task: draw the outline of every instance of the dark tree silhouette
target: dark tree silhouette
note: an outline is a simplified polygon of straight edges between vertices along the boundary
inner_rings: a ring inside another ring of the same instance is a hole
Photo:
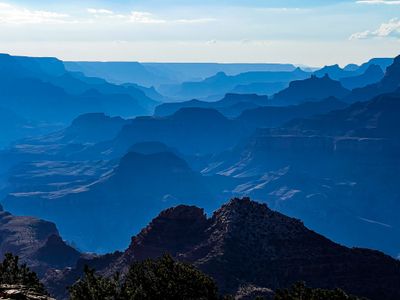
[[[0,283],[3,284],[18,285],[22,285],[38,293],[47,294],[43,285],[39,280],[35,272],[30,271],[26,264],[19,264],[19,257],[15,256],[10,253],[6,253],[3,261],[0,265]]]
[[[85,274],[83,278],[69,288],[71,300],[147,300],[160,299],[189,300],[193,299],[204,300],[215,300],[219,299],[217,287],[212,279],[189,264],[175,261],[170,255],[165,255],[157,260],[149,259],[139,262],[135,262],[121,281],[118,275],[113,278],[106,278],[95,274],[95,271],[87,267],[85,269]]]
[[[274,300],[360,300],[362,299],[354,296],[348,295],[342,290],[340,289],[329,290],[321,289],[314,289],[306,286],[304,282],[298,282],[288,289],[277,290],[275,295]]]
[[[217,287],[213,280],[209,277],[188,264],[174,261],[170,255],[166,255],[156,260],[149,259],[142,262],[133,263],[126,277],[123,287],[123,293],[126,299],[186,299],[202,299],[207,300],[218,299],[218,294]]]
[[[94,270],[85,265],[84,273],[84,277],[78,281],[71,287],[69,288],[70,296],[70,300],[101,300],[122,300],[120,289],[120,282],[118,274],[112,278],[108,278],[96,275]]]

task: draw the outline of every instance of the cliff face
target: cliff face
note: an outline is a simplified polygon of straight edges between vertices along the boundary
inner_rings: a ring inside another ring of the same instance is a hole
[[[174,255],[190,250],[190,248],[200,242],[205,236],[204,232],[209,223],[203,210],[194,206],[187,206],[182,205],[165,210],[134,238],[128,250],[125,254],[125,257],[133,257],[136,259],[155,258],[160,256],[164,253],[163,249],[168,249],[168,251]]]
[[[345,99],[350,102],[365,101],[369,100],[378,95],[386,93],[391,93],[396,91],[400,86],[400,56],[397,56],[393,61],[391,65],[387,67],[385,75],[381,81],[377,83],[368,85],[364,87],[354,89]]]
[[[17,254],[22,258],[28,258],[33,252],[41,247],[51,235],[59,235],[55,225],[52,223],[29,217],[18,217],[14,216],[9,213],[2,210],[0,213],[0,234],[1,238],[0,249],[0,255],[3,257],[5,253],[9,252]]]
[[[38,192],[11,195],[3,201],[8,209],[17,209],[24,214],[37,216],[54,221],[63,233],[63,237],[78,244],[83,251],[101,253],[126,248],[133,232],[137,232],[152,219],[154,215],[169,207],[183,203],[191,205],[203,203],[206,209],[213,205],[211,201],[213,193],[199,173],[193,171],[183,159],[158,144],[144,144],[134,147],[133,151],[122,157],[117,167],[97,180],[85,183],[80,181],[81,186],[73,189],[69,189],[68,193],[62,194],[62,189],[54,191],[55,197]]]
[[[116,254],[86,261],[90,265],[96,266],[104,275],[110,275],[116,271],[126,271],[129,264],[136,260],[157,257],[167,252],[171,254],[177,259],[191,263],[214,278],[222,293],[241,293],[250,288],[264,292],[276,289],[286,287],[297,281],[306,281],[309,286],[327,288],[339,287],[350,293],[375,299],[398,299],[400,295],[398,284],[400,277],[400,262],[379,252],[365,249],[352,249],[339,245],[308,229],[300,221],[271,210],[265,205],[244,198],[232,200],[223,206],[207,219],[201,209],[193,206],[179,206],[165,210],[135,237],[133,237],[131,245],[122,255]],[[78,265],[77,269],[68,271],[66,278],[71,279],[71,274],[77,278],[82,267]],[[50,285],[62,286],[62,275],[57,282],[49,282]]]
[[[4,255],[9,252],[19,256],[21,261],[25,263],[41,276],[50,268],[58,268],[71,267],[75,265],[80,255],[78,251],[68,245],[62,240],[54,223],[30,217],[24,217],[14,216],[7,212],[0,210],[0,259],[3,259]]]
[[[279,128],[258,130],[252,137],[231,151],[215,157],[203,173],[210,175],[222,175],[232,180],[241,180],[231,190],[231,196],[247,196],[264,201],[272,207],[288,215],[300,218],[305,224],[332,239],[346,245],[378,249],[396,257],[400,248],[399,231],[400,223],[395,212],[400,208],[398,200],[400,196],[398,172],[400,163],[400,140],[399,131],[400,97],[394,94],[379,96],[370,101],[356,103],[344,109],[304,119],[294,120]]]

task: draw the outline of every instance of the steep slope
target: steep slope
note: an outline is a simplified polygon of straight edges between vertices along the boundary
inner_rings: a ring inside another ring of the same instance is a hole
[[[121,255],[104,257],[103,264],[98,264],[98,259],[93,262],[103,274],[111,274],[118,270],[124,272],[132,261],[157,257],[167,252],[179,259],[193,264],[214,278],[223,293],[235,293],[244,286],[251,285],[261,288],[269,288],[274,289],[286,287],[297,281],[303,280],[312,287],[331,288],[339,287],[350,293],[375,299],[397,299],[400,295],[398,284],[400,277],[400,264],[396,260],[376,251],[356,248],[352,249],[341,246],[306,228],[300,221],[270,210],[265,204],[261,204],[245,199],[234,199],[220,208],[208,220],[201,208],[181,205],[164,211],[136,236],[132,238],[131,246]],[[67,273],[65,277],[57,278],[62,281],[70,275],[79,276],[81,266]],[[49,283],[51,287],[61,282],[54,278]]]
[[[332,80],[328,75],[326,75],[320,78],[313,75],[311,78],[303,80],[293,81],[290,83],[288,88],[281,91],[274,95],[273,100],[271,101],[274,105],[281,106],[293,104],[299,104],[303,102],[310,101],[315,101],[325,99],[331,97],[342,98],[347,95],[350,91],[343,87],[339,81]]]
[[[46,140],[38,139],[24,140],[16,144],[11,148],[0,152],[0,196],[10,193],[24,193],[36,192],[54,194],[54,196],[68,194],[103,176],[112,170],[118,162],[114,160],[104,159],[100,153],[89,151],[93,146],[92,142],[73,143],[64,143],[59,140],[63,135],[53,134],[46,136]]]
[[[364,101],[370,100],[378,95],[386,93],[392,93],[399,89],[400,85],[400,56],[397,56],[393,61],[391,65],[387,67],[385,74],[382,80],[377,83],[368,85],[368,86],[361,88],[355,89],[344,99],[349,102]]]
[[[400,97],[393,95],[384,95],[368,102],[356,103],[345,109],[331,112],[327,114],[289,122],[280,128],[260,130],[246,142],[239,145],[232,151],[214,157],[208,167],[203,170],[203,174],[218,174],[234,179],[239,178],[244,181],[232,189],[232,195],[248,195],[267,202],[274,208],[292,216],[300,218],[310,227],[335,240],[350,246],[354,245],[379,249],[394,256],[398,256],[400,224],[395,212],[400,209],[398,201],[400,195],[398,173],[400,158],[398,154],[400,150],[398,116],[400,112]]]
[[[384,73],[381,68],[377,65],[370,65],[365,71],[365,72],[360,75],[341,78],[340,81],[342,85],[346,88],[350,90],[357,88],[361,88],[366,86],[370,84],[373,84],[378,82],[384,77]]]
[[[3,258],[6,253],[10,252],[20,257],[22,261],[26,263],[42,276],[48,268],[62,268],[74,266],[80,256],[79,252],[66,244],[60,237],[55,224],[35,218],[14,216],[5,211],[1,207],[0,216],[0,234],[1,238],[0,245],[0,257]]]
[[[343,110],[336,111],[323,115],[301,120],[295,120],[283,126],[291,131],[302,131],[310,134],[314,133],[319,135],[340,136],[347,136],[377,138],[383,138],[398,139],[400,138],[398,130],[399,126],[400,102],[400,96],[396,94],[389,94],[378,96],[370,101],[356,103]]]
[[[357,72],[362,73],[363,73],[372,65],[376,65],[380,67],[385,73],[387,68],[388,67],[393,64],[393,58],[372,58],[367,62],[361,65],[357,70]]]
[[[212,195],[201,176],[190,169],[186,162],[171,152],[154,152],[143,154],[136,152],[130,152],[123,157],[118,165],[114,170],[83,184],[72,189],[44,190],[10,194],[3,202],[8,209],[16,213],[39,216],[56,222],[65,238],[77,244],[83,249],[91,252],[95,251],[100,253],[125,247],[130,236],[148,222],[152,215],[169,206],[181,203],[205,204],[214,205],[210,200]]]
[[[102,113],[90,113],[81,115],[74,119],[69,126],[64,129],[59,130],[58,128],[54,129],[52,133],[48,133],[49,128],[42,129],[38,128],[34,129],[37,134],[31,137],[26,137],[16,142],[0,152],[0,173],[5,173],[12,167],[17,165],[22,162],[29,164],[29,162],[35,162],[32,165],[40,161],[47,163],[56,161],[60,162],[60,166],[69,162],[88,161],[94,160],[100,158],[93,153],[83,153],[86,149],[94,144],[113,140],[123,126],[130,122],[119,117],[110,117]],[[43,134],[38,134],[43,130]]]

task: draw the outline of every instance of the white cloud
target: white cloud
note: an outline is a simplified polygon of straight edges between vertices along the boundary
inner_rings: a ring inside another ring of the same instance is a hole
[[[152,14],[153,13],[138,11],[133,11],[127,16],[126,17],[129,22],[136,23],[152,24],[169,23],[171,24],[176,23],[187,24],[206,23],[216,21],[216,19],[212,18],[208,18],[186,19],[167,19],[159,18]],[[124,15],[118,15],[122,17]]]
[[[110,15],[114,14],[114,12],[110,10],[104,9],[88,8],[87,10],[90,14],[99,15]]]
[[[136,11],[132,11],[127,17],[129,22],[136,23],[154,24],[157,23],[166,23],[166,20],[160,19],[155,17],[152,13],[146,12]]]
[[[17,6],[12,5],[7,3],[0,2],[0,23],[5,24],[30,24],[53,23],[64,23],[68,22],[69,15],[50,11],[38,10],[32,10],[25,8]]]
[[[389,20],[389,22],[381,24],[378,29],[374,30],[368,30],[361,32],[355,33],[350,36],[350,40],[364,39],[378,37],[400,37],[400,20],[399,18],[396,18]]]
[[[400,1],[398,0],[358,0],[357,3],[362,4],[378,4],[395,5],[400,5]]]
[[[164,19],[156,16],[150,12],[142,11],[133,11],[128,14],[122,14],[116,13],[110,10],[102,9],[88,8],[87,11],[90,14],[95,16],[97,20],[101,20],[103,18],[108,19],[106,20],[112,19],[129,22],[130,23],[153,24],[169,23],[171,24],[176,23],[187,24],[206,23],[215,21],[216,19],[212,18],[178,19]]]

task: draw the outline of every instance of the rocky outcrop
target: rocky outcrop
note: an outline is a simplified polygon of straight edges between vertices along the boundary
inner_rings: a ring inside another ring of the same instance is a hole
[[[0,210],[0,258],[2,259],[6,253],[12,253],[19,256],[22,262],[25,263],[40,275],[43,275],[49,268],[66,267],[74,266],[80,256],[79,252],[67,244],[62,240],[54,223],[30,217],[26,217],[14,216],[7,212]]]
[[[324,99],[331,97],[342,98],[347,95],[350,91],[344,88],[339,81],[332,80],[328,75],[323,76],[325,77],[319,78],[313,74],[312,77],[308,79],[303,80],[293,81],[289,84],[289,87],[281,91],[274,95],[273,100],[274,105],[283,106],[293,104],[298,104],[309,101],[316,101]]]
[[[296,281],[303,280],[312,286],[328,288],[334,286],[340,287],[352,293],[374,299],[395,299],[395,295],[400,293],[395,283],[400,279],[400,263],[381,253],[368,250],[345,248],[309,230],[298,220],[289,218],[279,213],[272,211],[265,205],[253,202],[248,199],[234,199],[213,214],[207,229],[207,238],[189,251],[178,256],[182,259],[192,262],[201,269],[214,277],[223,291],[230,291],[245,283],[252,283],[258,286],[275,289],[287,286]],[[386,292],[381,291],[383,286]],[[378,278],[373,278],[378,274]]]
[[[118,117],[112,117],[108,116],[103,113],[87,113],[89,114],[84,114],[74,119],[70,126],[64,130],[53,135],[53,142],[57,141],[64,143],[96,143],[113,139],[128,121]],[[52,136],[48,137],[52,139]]]
[[[38,219],[29,217],[22,217],[14,216],[9,213],[2,210],[0,213],[0,234],[1,238],[0,242],[0,255],[3,257],[5,253],[10,252],[19,255],[21,259],[28,258],[44,244],[51,235],[59,235],[55,224]]]
[[[385,75],[382,80],[374,84],[371,84],[361,88],[354,89],[350,94],[346,96],[345,100],[349,102],[366,101],[371,99],[381,94],[388,93],[392,93],[396,91],[400,86],[400,56],[397,56],[393,61],[391,65],[387,67]]]
[[[400,208],[398,200],[400,195],[398,173],[400,161],[400,137],[399,132],[400,98],[397,94],[379,96],[370,101],[356,103],[344,109],[304,119],[294,120],[279,128],[258,130],[251,138],[231,151],[214,157],[212,162],[203,172],[208,175],[222,175],[233,180],[241,180],[231,190],[233,196],[247,196],[267,202],[271,207],[291,216],[295,216],[303,220],[307,225],[328,237],[345,245],[378,249],[397,258],[400,245],[398,229],[400,225],[396,212]]]
[[[82,254],[74,248],[68,245],[63,241],[59,235],[53,234],[47,240],[43,246],[36,251],[34,258],[55,268],[64,268],[70,266],[74,266]]]
[[[253,300],[258,298],[256,297],[260,297],[265,300],[269,299],[273,300],[274,293],[271,289],[259,287],[252,285],[247,285],[239,288],[239,289],[235,294],[235,300]]]
[[[373,84],[380,81],[384,76],[384,72],[382,70],[380,66],[372,64],[367,68],[363,74],[356,76],[341,78],[340,81],[344,87],[350,90],[354,89],[355,88],[361,88],[367,85],[372,84]]]
[[[24,286],[20,285],[7,285],[4,284],[0,285],[0,300],[55,300],[55,299],[45,295],[35,292]]]
[[[103,274],[110,275],[117,271],[125,271],[133,261],[156,257],[168,252],[178,259],[191,263],[215,279],[222,293],[236,294],[244,299],[249,295],[272,294],[272,290],[287,287],[298,281],[306,281],[309,286],[324,288],[341,288],[349,293],[374,299],[398,299],[400,295],[398,284],[400,277],[400,262],[380,252],[364,249],[348,248],[335,243],[305,227],[302,222],[271,210],[265,205],[244,198],[232,200],[220,208],[208,220],[204,215],[203,210],[192,206],[178,206],[164,211],[134,238],[129,248],[121,255],[114,256],[98,269]],[[85,262],[91,265],[91,260]]]
[[[164,211],[133,239],[131,244],[125,255],[133,257],[140,260],[147,258],[155,258],[164,254],[162,249],[168,249],[168,252],[174,255],[190,250],[191,247],[201,241],[204,237],[202,234],[208,225],[208,221],[203,209],[198,208],[194,206],[187,206],[181,205],[174,208],[171,208]],[[150,244],[146,242],[150,240]]]

